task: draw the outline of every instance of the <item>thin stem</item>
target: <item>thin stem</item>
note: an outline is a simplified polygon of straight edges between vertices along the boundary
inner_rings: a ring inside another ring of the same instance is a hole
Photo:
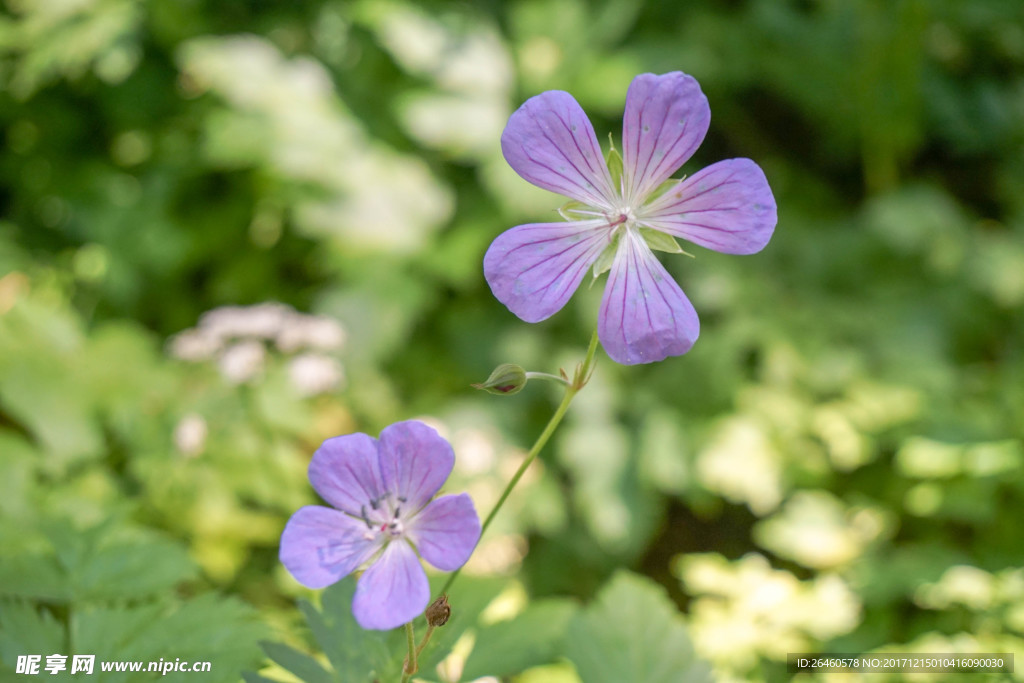
[[[566,388],[561,402],[546,426],[509,482],[481,526],[481,538],[525,472],[539,454],[561,422],[574,397],[588,382],[593,370],[593,364],[598,342],[598,338],[596,328],[590,342],[585,360],[577,366],[572,381],[566,383]],[[450,574],[440,593],[448,593],[452,584],[461,571],[461,567]]]
[[[432,625],[428,625],[428,629],[425,634],[419,645],[416,649],[417,657],[420,654],[429,641],[435,628],[436,627]]]
[[[405,662],[403,666],[403,674],[401,679],[401,683],[407,683],[411,677],[417,670],[417,655],[419,650],[416,648],[413,624],[411,620],[405,626],[407,641],[408,654]]]
[[[565,385],[569,383],[568,379],[564,377],[548,373],[529,371],[525,373],[526,379],[540,379],[552,381]]]

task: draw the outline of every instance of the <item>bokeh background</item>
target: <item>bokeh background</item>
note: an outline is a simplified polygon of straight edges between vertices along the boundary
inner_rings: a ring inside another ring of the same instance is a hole
[[[1021,0],[748,0],[641,3],[630,0],[523,0],[444,3],[369,0],[280,3],[255,0],[6,0],[0,39],[0,679],[13,678],[14,658],[23,652],[101,652],[120,659],[212,659],[212,680],[238,680],[242,668],[290,681],[256,644],[263,637],[316,653],[294,599],[309,596],[276,561],[279,533],[292,511],[316,500],[304,476],[310,456],[323,438],[423,418],[453,442],[459,460],[448,490],[468,490],[485,513],[559,399],[553,385],[532,385],[513,398],[469,390],[502,361],[552,373],[581,359],[595,321],[602,284],[582,291],[552,320],[527,326],[493,299],[481,274],[481,257],[495,235],[517,223],[551,219],[563,200],[532,187],[505,166],[498,143],[505,120],[524,99],[548,88],[569,90],[590,114],[602,141],[618,135],[626,87],[637,72],[682,70],[698,78],[711,104],[712,129],[685,173],[726,157],[753,157],[764,169],[779,203],[778,231],[762,254],[739,258],[701,250],[664,260],[702,316],[702,334],[692,353],[653,366],[621,367],[600,353],[596,375],[465,571],[468,577],[501,577],[519,606],[554,595],[588,601],[618,568],[656,581],[680,610],[696,649],[722,681],[784,681],[786,652],[1024,652],[1024,24]],[[564,660],[511,680],[579,681]]]

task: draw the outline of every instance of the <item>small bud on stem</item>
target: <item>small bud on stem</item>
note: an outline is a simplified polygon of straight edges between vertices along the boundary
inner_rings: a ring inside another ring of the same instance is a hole
[[[443,594],[427,607],[424,614],[430,627],[439,627],[447,623],[451,613],[451,609],[446,594]]]
[[[474,388],[481,389],[493,394],[506,395],[518,393],[527,383],[527,374],[522,367],[514,364],[505,363],[500,365],[495,369],[484,383],[472,384]]]

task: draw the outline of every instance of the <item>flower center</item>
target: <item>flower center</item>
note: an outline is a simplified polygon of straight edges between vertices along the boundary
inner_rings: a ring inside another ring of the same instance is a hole
[[[620,230],[625,230],[627,231],[636,229],[636,219],[631,207],[618,207],[614,212],[606,215],[608,219],[608,226],[613,235]]]
[[[382,533],[386,533],[393,538],[401,537],[404,532],[404,527],[402,521],[396,517],[381,526],[380,530]]]
[[[370,510],[364,505],[361,511],[361,517],[368,527],[364,535],[369,541],[382,534],[386,534],[390,539],[396,539],[404,536],[404,524],[402,518],[402,506],[406,501],[405,497],[400,496],[393,502],[389,494],[370,501]]]

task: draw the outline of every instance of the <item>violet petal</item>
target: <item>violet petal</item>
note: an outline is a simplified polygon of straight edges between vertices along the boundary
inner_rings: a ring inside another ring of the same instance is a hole
[[[680,72],[672,72],[662,75],[642,74],[634,78],[627,92],[623,126],[623,160],[626,200],[630,203],[639,203],[667,179],[692,156],[703,140],[710,124],[710,107],[695,78]]]
[[[381,432],[379,443],[380,465],[385,490],[396,496],[395,504],[410,512],[418,510],[428,503],[444,483],[453,468],[455,456],[450,444],[439,435],[434,429],[419,421],[405,421],[390,425]]]
[[[509,308],[513,313],[526,322],[538,322],[549,317],[562,308],[577,288],[590,267],[609,243],[611,233],[604,219],[587,221],[525,224],[507,230],[496,238],[489,248],[484,258],[484,274],[495,297]]]
[[[315,453],[309,467],[309,478],[313,487],[321,497],[335,507],[357,517],[364,517],[373,502],[381,498],[385,490],[382,484],[379,462],[377,441],[362,432],[326,439]]]
[[[353,615],[363,629],[389,630],[407,623],[422,613],[429,602],[429,587],[427,578],[414,550],[407,542],[400,540],[388,544],[381,555],[359,579],[352,604]]]
[[[763,172],[755,162],[742,158],[722,161],[709,166],[690,177],[643,208],[639,221],[648,226],[716,251],[732,254],[750,254],[762,250],[771,237],[777,222],[776,202]]]
[[[671,356],[685,354],[692,346],[699,335],[699,321],[694,308],[682,291],[639,235],[629,232],[622,239],[610,272],[599,313],[598,334],[603,347],[611,358],[617,362],[628,365],[655,362]]]
[[[501,137],[501,148],[508,163],[521,177],[537,186],[596,207],[611,209],[612,187],[611,178],[592,125],[580,106],[572,96],[562,91],[549,91],[530,98],[510,117]]]
[[[408,538],[414,543],[421,556],[432,565],[444,571],[452,571],[460,567],[468,560],[480,538],[481,524],[472,501],[468,494],[464,494],[444,496],[433,501],[412,520],[407,531]]]
[[[321,506],[306,506],[294,513],[287,523],[281,537],[279,556],[282,563],[299,582],[308,588],[321,588],[334,583],[353,571],[375,551],[378,545],[373,536],[367,536],[367,527],[363,521],[354,519],[342,512]]]

